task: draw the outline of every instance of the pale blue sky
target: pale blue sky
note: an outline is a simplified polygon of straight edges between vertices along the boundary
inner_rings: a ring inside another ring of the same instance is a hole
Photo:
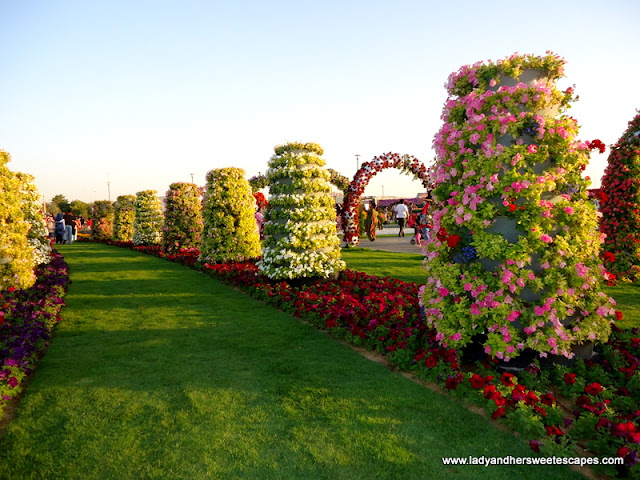
[[[232,166],[244,168],[249,176],[265,171],[274,146],[290,140],[319,142],[324,148],[327,165],[352,178],[358,153],[361,162],[388,151],[414,155],[428,165],[433,160],[432,139],[441,124],[440,113],[447,94],[443,86],[449,74],[464,64],[505,57],[515,52],[541,54],[550,49],[568,60],[562,88],[574,84],[580,99],[570,111],[582,127],[580,138],[615,143],[640,106],[640,52],[640,4],[637,0],[589,1],[442,1],[378,0],[272,1],[0,0],[0,147],[12,155],[11,169],[34,174],[41,193],[49,199],[57,193],[87,201],[107,199],[107,181],[111,181],[111,197],[155,188],[162,196],[171,182],[193,180],[202,185],[208,169]],[[366,193],[413,196],[421,185],[390,169],[373,178]],[[598,185],[606,164],[606,156],[594,155],[586,173]]]

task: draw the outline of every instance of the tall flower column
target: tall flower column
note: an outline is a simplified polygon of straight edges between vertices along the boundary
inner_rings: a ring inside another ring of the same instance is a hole
[[[105,200],[97,201],[92,204],[90,215],[92,223],[92,237],[99,239],[107,239],[112,238],[113,234],[114,211],[112,202]]]
[[[323,150],[319,145],[310,143],[290,143],[275,148],[275,155],[271,158],[267,174],[270,184],[270,196],[264,230],[266,237],[262,259],[258,264],[260,270],[272,279],[329,278],[345,268],[345,264],[340,258],[340,243],[336,229],[334,201],[331,197],[330,175],[324,168],[325,162],[321,157]]]
[[[553,81],[563,76],[563,60],[550,53],[544,57],[515,55],[497,63],[487,62],[464,67],[450,76],[447,86],[449,94],[442,116],[444,124],[433,142],[438,156],[432,172],[438,204],[433,220],[436,234],[427,243],[427,283],[422,290],[421,299],[428,322],[437,329],[439,341],[450,346],[463,347],[474,337],[481,338],[487,354],[509,361],[527,348],[543,357],[553,355],[572,358],[581,345],[588,347],[590,341],[606,341],[615,315],[614,302],[601,291],[604,269],[598,258],[600,245],[595,208],[587,196],[588,181],[581,177],[582,167],[588,160],[588,145],[575,139],[578,129],[576,120],[561,113],[572,99],[572,90],[560,92]]]
[[[30,226],[22,209],[22,202],[21,183],[16,174],[5,165],[10,161],[9,153],[0,150],[0,291],[13,287],[20,288],[27,288],[33,285],[35,278],[33,271],[35,261],[33,251],[29,246],[27,238]]]
[[[163,219],[162,206],[157,194],[157,190],[144,190],[136,193],[136,199],[134,205],[135,209],[134,230],[132,240],[134,245],[156,245],[161,243],[162,237]]]
[[[232,261],[242,261],[260,256],[260,242],[255,215],[256,207],[251,187],[246,179],[244,170],[237,168],[212,169],[207,175],[203,203],[203,214],[204,226],[200,258],[201,262],[214,263],[222,263]]]
[[[35,265],[45,264],[50,262],[52,249],[49,241],[47,225],[42,210],[41,197],[34,183],[34,176],[20,172],[16,174],[20,184],[22,200],[22,207],[25,219],[30,226],[27,236],[27,240],[32,252]]]
[[[113,239],[116,241],[127,242],[131,242],[133,238],[135,215],[135,207],[134,207],[136,196],[132,195],[119,195],[114,205],[114,216]]]
[[[600,223],[601,231],[606,235],[604,250],[610,254],[604,256],[610,261],[614,261],[611,270],[620,277],[635,280],[640,277],[640,114],[637,114],[629,124],[627,129],[615,145],[611,147],[608,164],[603,177],[601,190],[604,194],[601,203],[602,218]]]
[[[171,184],[165,198],[165,215],[163,243],[166,252],[175,253],[184,248],[199,248],[203,226],[201,197],[199,188],[196,184],[179,182]]]

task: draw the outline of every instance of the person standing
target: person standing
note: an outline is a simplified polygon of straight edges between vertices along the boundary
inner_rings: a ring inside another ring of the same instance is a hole
[[[376,238],[376,233],[378,218],[377,209],[377,205],[375,199],[372,199],[369,206],[365,223],[365,227],[367,235],[370,241],[374,241]]]
[[[65,242],[66,233],[65,222],[62,213],[58,213],[55,220],[55,233],[56,243],[60,244]]]
[[[399,228],[399,232],[398,237],[404,237],[404,229],[409,213],[409,209],[405,204],[405,200],[401,199],[399,203],[393,208],[398,224]]]
[[[74,216],[71,212],[64,213],[64,218],[66,233],[66,240],[68,244],[73,243],[73,236],[75,227]]]

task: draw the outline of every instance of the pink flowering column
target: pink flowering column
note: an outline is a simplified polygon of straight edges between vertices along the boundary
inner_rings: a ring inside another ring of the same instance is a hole
[[[427,311],[427,321],[441,333],[442,343],[459,348],[480,337],[488,354],[507,361],[526,351],[556,358],[573,358],[581,345],[590,348],[592,339],[606,341],[614,316],[614,302],[601,291],[603,268],[598,258],[600,245],[595,208],[587,197],[588,180],[580,175],[588,157],[587,144],[575,139],[578,129],[576,120],[562,113],[572,99],[572,89],[561,93],[555,86],[555,80],[563,76],[564,60],[548,52],[547,56],[514,55],[496,63],[490,62],[465,66],[450,76],[447,85],[449,95],[442,114],[444,124],[433,141],[437,156],[431,171],[438,208],[434,216],[435,235],[427,243],[427,280],[421,303],[432,306]]]

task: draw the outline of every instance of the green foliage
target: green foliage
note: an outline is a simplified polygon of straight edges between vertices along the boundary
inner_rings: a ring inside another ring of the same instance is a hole
[[[163,219],[162,206],[157,194],[157,190],[144,190],[136,193],[136,199],[134,203],[135,210],[134,229],[132,240],[135,245],[151,245],[160,244],[162,240],[162,235]]]
[[[207,174],[207,184],[205,188],[203,203],[203,214],[204,226],[200,258],[202,262],[215,263],[234,261],[238,261],[261,256],[259,234],[255,217],[256,205],[250,185],[246,179],[244,170],[232,167],[212,170]]]
[[[171,184],[166,194],[165,201],[163,246],[167,253],[175,253],[184,248],[199,248],[203,229],[202,208],[200,190],[198,186],[192,183],[183,183],[179,182]]]
[[[113,204],[109,201],[103,200],[101,201],[95,201],[91,206],[90,218],[92,222],[92,237],[94,238],[103,239],[112,238],[113,234],[114,211]]]
[[[134,232],[135,210],[134,204],[136,199],[135,195],[124,195],[118,196],[114,206],[114,219],[113,238],[117,241],[127,242],[132,241]]]
[[[83,201],[79,200],[74,200],[70,202],[70,210],[75,216],[80,217],[87,218],[89,217],[90,205]]]
[[[51,203],[56,205],[60,212],[61,212],[65,213],[71,211],[71,207],[69,202],[65,196],[61,194],[58,194],[51,199]]]

